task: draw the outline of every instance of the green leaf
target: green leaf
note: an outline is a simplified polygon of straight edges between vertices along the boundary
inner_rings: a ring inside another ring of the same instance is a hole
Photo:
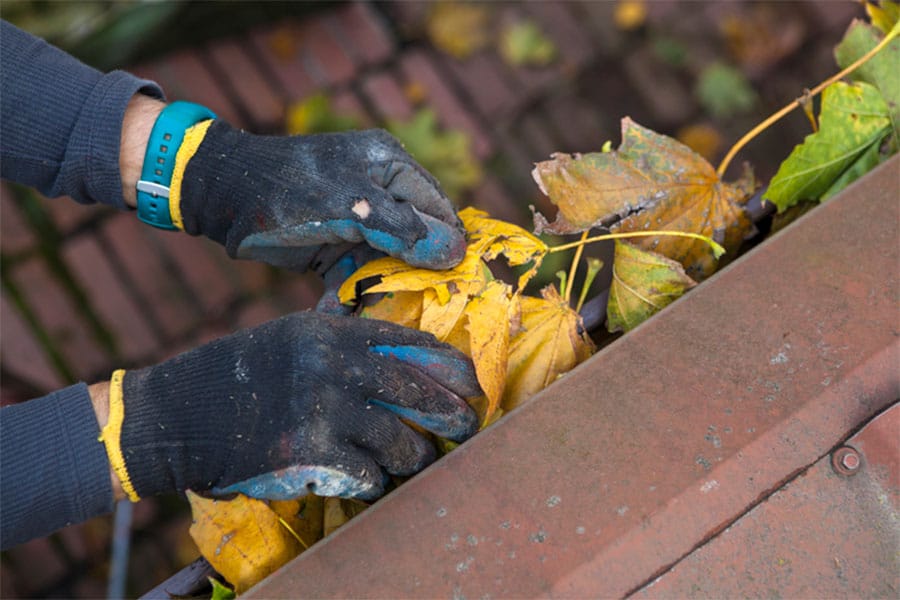
[[[887,105],[894,132],[900,139],[900,65],[900,39],[895,38],[878,53],[848,76],[852,80],[868,83],[876,87],[881,93]],[[840,68],[846,68],[876,46],[884,36],[873,26],[858,20],[853,22],[841,42],[835,49],[835,56]]]
[[[722,63],[713,63],[704,69],[700,75],[696,88],[697,97],[706,110],[717,118],[725,118],[751,110],[757,100],[757,95],[740,70]]]
[[[838,82],[826,88],[823,94],[819,131],[808,136],[801,145],[796,146],[789,157],[781,165],[778,172],[772,180],[765,197],[782,211],[802,200],[820,200],[836,182],[873,144],[877,145],[890,131],[890,121],[887,106],[876,88],[866,83],[849,84]]]
[[[471,140],[467,134],[458,130],[442,130],[438,128],[436,116],[431,109],[422,109],[411,120],[403,122],[392,121],[387,124],[387,129],[403,143],[407,151],[427,170],[435,176],[448,196],[454,198],[479,184],[482,178],[482,170],[471,149]]]
[[[607,308],[607,327],[610,332],[629,331],[682,295],[696,284],[685,272],[680,264],[654,252],[640,249],[628,243],[616,241],[613,269],[613,278]]]
[[[557,55],[557,50],[553,42],[546,37],[535,22],[531,20],[526,20],[507,26],[502,32],[499,44],[500,53],[508,63],[514,66],[545,66],[554,60]]]
[[[822,202],[827,200],[867,173],[887,158],[882,154],[880,140],[876,140],[846,169],[821,197]]]
[[[211,600],[232,600],[237,597],[235,591],[229,588],[213,577],[207,577],[212,586]]]

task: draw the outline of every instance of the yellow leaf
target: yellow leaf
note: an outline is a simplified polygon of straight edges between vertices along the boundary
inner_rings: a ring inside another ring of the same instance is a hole
[[[293,533],[300,537],[303,550],[307,549],[323,537],[323,522],[324,498],[309,493],[308,495],[293,500],[283,501],[269,501],[269,507],[283,520]]]
[[[488,283],[480,295],[470,300],[465,310],[468,321],[469,345],[478,381],[488,400],[485,421],[490,420],[494,412],[500,405],[506,380],[507,361],[511,318],[515,307],[511,299],[511,286],[499,281],[493,281]]]
[[[420,291],[431,288],[437,292],[437,288],[455,282],[464,282],[485,281],[480,256],[468,251],[462,262],[452,269],[444,270],[432,270],[413,267],[404,262],[394,258],[388,257],[369,262],[358,270],[343,283],[338,293],[340,301],[345,304],[355,301],[357,297],[357,283],[368,278],[381,277],[380,282],[366,289],[363,293],[372,293],[406,291]]]
[[[360,513],[368,507],[365,503],[355,500],[332,497],[324,498],[324,534],[326,537]]]
[[[490,40],[488,28],[490,17],[490,7],[474,3],[466,2],[443,1],[434,4],[427,18],[426,28],[430,39],[435,46],[455,58],[463,59],[483,48]]]
[[[423,307],[423,292],[406,292],[400,291],[388,293],[376,303],[363,309],[361,313],[362,317],[388,321],[419,330]]]
[[[442,303],[438,295],[430,289],[423,291],[422,312],[419,329],[431,333],[440,341],[445,341],[451,332],[462,317],[469,299],[468,286],[464,285],[449,297],[447,301]]]
[[[510,341],[507,377],[502,406],[503,410],[509,411],[551,383],[558,377],[589,357],[596,348],[584,330],[579,316],[559,295],[555,287],[551,285],[542,290],[542,298],[523,296],[521,300],[521,324],[519,333]]]
[[[638,248],[628,243],[616,241],[613,271],[613,279],[607,309],[607,328],[611,331],[629,331],[679,297],[696,284],[684,271],[681,264],[658,254]]]
[[[237,593],[241,593],[299,554],[302,549],[300,542],[280,523],[279,516],[266,502],[239,495],[229,501],[204,498],[188,490],[187,496],[191,505],[193,522],[190,532],[201,553],[217,571],[233,584]]]

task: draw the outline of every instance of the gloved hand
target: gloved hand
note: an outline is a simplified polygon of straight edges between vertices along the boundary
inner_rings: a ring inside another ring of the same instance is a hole
[[[412,475],[434,460],[435,451],[431,444],[401,421],[400,416],[442,437],[462,442],[478,429],[477,417],[462,398],[480,394],[472,365],[464,355],[428,334],[381,321],[306,312],[293,314],[212,342],[153,367],[115,374],[110,387],[110,419],[102,434],[113,467],[130,499],[172,491],[209,490],[218,495],[239,492],[256,498],[289,499],[311,492],[321,495],[372,499],[382,494],[385,474]]]
[[[319,269],[336,255],[326,245],[360,241],[418,267],[449,268],[461,261],[466,247],[462,225],[437,182],[404,151],[396,139],[383,130],[287,137],[261,136],[234,129],[222,120],[200,124],[189,129],[176,164],[186,164],[181,173],[176,165],[176,179],[180,179],[180,216],[185,230],[192,234],[203,234],[224,245],[232,257],[253,259],[296,270]]]

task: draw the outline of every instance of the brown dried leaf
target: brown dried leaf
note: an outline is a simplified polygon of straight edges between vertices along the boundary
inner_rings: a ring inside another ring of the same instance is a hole
[[[535,215],[535,228],[553,233],[576,233],[599,225],[609,225],[616,231],[665,230],[691,232],[709,237],[723,245],[729,253],[735,251],[753,226],[741,207],[749,195],[752,183],[746,179],[734,185],[722,182],[710,164],[684,144],[640,126],[626,117],[622,122],[622,143],[617,151],[576,155],[555,154],[552,160],[539,163],[533,171],[533,177],[543,191],[559,209],[557,220],[551,225],[540,215]],[[640,238],[637,244],[679,261],[694,278],[706,277],[715,270],[717,263],[712,249],[704,241],[670,236]]]

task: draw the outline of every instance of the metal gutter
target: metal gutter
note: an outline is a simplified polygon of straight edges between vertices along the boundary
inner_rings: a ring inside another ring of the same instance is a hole
[[[762,244],[650,320],[605,349],[496,424],[450,454],[334,534],[250,590],[245,597],[608,597],[647,592],[649,585],[688,564],[698,551],[705,551],[730,527],[810,472],[818,472],[831,451],[900,397],[898,325],[900,248],[900,157],[895,157],[834,198]],[[895,583],[899,533],[895,519],[884,535],[894,536],[881,547],[895,557],[872,566],[869,577]],[[812,493],[798,499],[816,527],[814,507],[828,501]],[[754,546],[731,544],[732,563],[741,565]],[[794,589],[784,579],[771,581],[770,593]],[[723,595],[735,590],[713,587],[705,595]],[[897,491],[885,495],[897,515]],[[790,531],[782,531],[784,543],[791,544]]]

